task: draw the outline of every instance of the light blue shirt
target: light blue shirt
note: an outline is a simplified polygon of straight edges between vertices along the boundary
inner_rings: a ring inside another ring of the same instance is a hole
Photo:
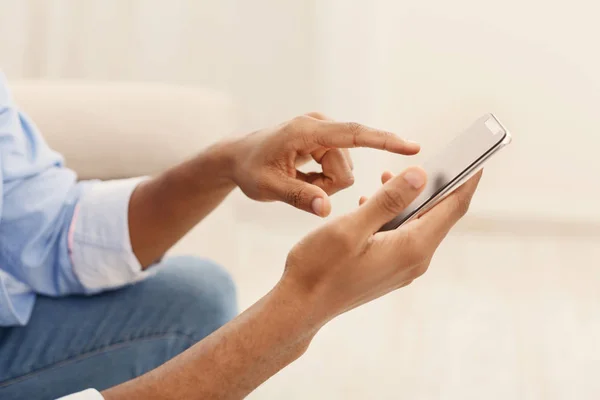
[[[0,326],[26,325],[34,306],[36,295],[59,296],[77,293],[88,294],[125,285],[143,278],[145,275],[131,249],[127,219],[129,197],[140,179],[77,182],[76,174],[64,166],[63,157],[49,148],[34,124],[16,107],[3,75],[0,71]]]

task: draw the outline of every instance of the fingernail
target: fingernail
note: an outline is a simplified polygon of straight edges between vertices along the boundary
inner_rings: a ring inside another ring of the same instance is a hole
[[[322,215],[323,207],[323,199],[318,197],[314,199],[313,200],[311,204],[312,209],[315,214],[320,216]]]
[[[420,171],[413,170],[409,171],[403,175],[404,180],[411,185],[414,189],[418,189],[422,187],[424,185],[425,181],[425,175]]]

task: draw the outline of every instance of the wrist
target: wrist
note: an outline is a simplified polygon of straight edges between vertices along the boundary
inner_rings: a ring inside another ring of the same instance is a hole
[[[208,149],[217,164],[218,162],[220,169],[220,176],[229,183],[235,186],[239,186],[238,176],[240,175],[239,170],[244,168],[242,159],[244,154],[248,151],[244,146],[245,142],[243,137],[236,137],[222,140],[212,146]]]
[[[205,192],[208,180],[204,179],[197,179],[200,177],[210,177],[210,185],[229,189],[233,189],[236,185],[233,179],[233,172],[235,168],[236,159],[234,147],[232,141],[220,141],[210,146],[197,155],[186,163],[188,167],[183,169],[185,172],[183,178],[187,183],[188,187],[192,188],[197,191]]]
[[[329,321],[320,310],[319,303],[319,297],[316,291],[310,290],[297,282],[292,278],[284,274],[273,290],[272,292],[277,298],[277,302],[286,306],[292,316],[295,327],[295,333],[298,338],[306,340],[308,345],[317,332]]]
[[[226,139],[218,142],[209,147],[206,152],[209,154],[209,158],[211,162],[218,170],[217,176],[231,184],[236,185],[234,178],[239,156],[238,145],[239,139]]]

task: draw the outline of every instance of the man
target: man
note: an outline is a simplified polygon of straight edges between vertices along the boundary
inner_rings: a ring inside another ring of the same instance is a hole
[[[248,197],[260,201],[283,201],[324,218],[331,212],[330,195],[353,184],[352,165],[347,148],[362,146],[408,155],[418,153],[419,147],[392,134],[353,123],[339,123],[313,113],[243,137],[218,143],[187,161],[154,178],[101,182],[76,182],[75,174],[63,166],[61,157],[48,148],[35,126],[17,108],[0,76],[0,356],[0,398],[52,398],[92,388],[68,398],[123,399],[242,398],[283,367],[302,355],[319,329],[333,317],[410,283],[425,271],[438,244],[466,210],[477,185],[478,175],[420,219],[391,232],[377,233],[378,228],[395,216],[419,194],[427,180],[423,170],[413,166],[394,178],[387,172],[382,178],[384,187],[354,212],[332,221],[310,234],[289,253],[282,278],[270,293],[235,319],[235,289],[228,274],[210,262],[192,258],[162,258],[164,253],[238,186]],[[312,157],[322,166],[323,172],[304,174],[295,168]]]

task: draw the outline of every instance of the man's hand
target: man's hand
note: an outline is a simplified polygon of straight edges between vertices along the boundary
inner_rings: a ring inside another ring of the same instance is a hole
[[[388,180],[381,189],[354,212],[332,221],[309,235],[290,251],[284,274],[275,288],[242,314],[191,348],[160,367],[136,379],[103,392],[106,400],[141,398],[150,400],[167,399],[242,399],[267,379],[302,355],[319,329],[335,316],[409,284],[426,271],[436,249],[451,228],[466,212],[480,178],[478,174],[420,218],[410,222],[393,231],[377,232],[380,227],[393,218],[415,199],[423,188],[426,179],[423,169],[412,167],[392,179],[389,173],[383,178]]]
[[[397,215],[415,199],[425,186],[426,176],[422,168],[412,167],[395,177],[386,172],[382,177],[384,185],[371,199],[361,198],[362,204],[356,211],[328,223],[305,238],[289,253],[281,285],[297,288],[310,299],[305,303],[314,305],[310,318],[318,326],[339,314],[407,285],[426,271],[436,249],[451,228],[466,212],[481,175],[478,174],[424,215],[392,231],[378,232],[379,228]]]
[[[341,123],[332,121],[317,113],[312,113],[289,121],[273,128],[258,131],[239,139],[220,142],[206,149],[193,158],[139,185],[132,194],[129,206],[129,231],[133,250],[144,269],[162,256],[168,249],[223,201],[226,196],[237,186],[250,198],[261,201],[282,201],[320,216],[327,216],[332,208],[328,196],[353,184],[352,163],[347,148],[356,147],[368,147],[385,150],[401,154],[416,154],[420,148],[418,144],[406,141],[391,133],[370,128],[354,123]],[[295,168],[311,158],[321,164],[323,172],[303,173]]]
[[[234,157],[233,180],[248,197],[260,201],[282,201],[300,209],[325,217],[330,213],[331,205],[328,196],[353,184],[354,178],[352,173],[353,165],[347,148],[356,147],[368,147],[406,155],[416,154],[420,149],[418,144],[404,140],[392,133],[371,128],[355,123],[335,122],[318,113],[313,113],[293,119],[273,128],[258,131],[233,143]],[[322,166],[322,172],[304,173],[296,169],[311,158]]]

